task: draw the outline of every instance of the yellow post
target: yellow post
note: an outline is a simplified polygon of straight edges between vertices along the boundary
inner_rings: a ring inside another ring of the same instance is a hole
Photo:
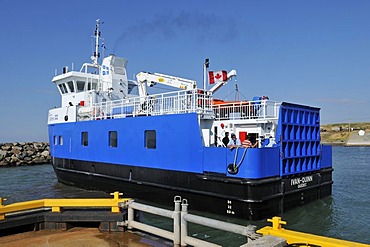
[[[285,221],[281,221],[281,217],[273,217],[272,219],[268,219],[267,222],[272,222],[272,226],[267,226],[259,230],[256,232],[264,235],[270,235],[278,237],[285,239],[288,244],[302,243],[301,246],[305,245],[309,246],[313,246],[313,245],[317,246],[334,247],[345,247],[349,246],[358,247],[368,247],[369,245],[337,239],[326,237],[296,231],[292,231],[287,229],[282,228],[281,225],[286,223]]]
[[[61,212],[61,211],[60,207],[56,206],[53,206],[52,208],[52,212]]]
[[[4,201],[8,200],[5,198],[1,198],[0,196],[0,208],[3,207],[4,207],[3,202]],[[5,213],[0,213],[0,220],[4,220],[5,218]]]
[[[115,213],[119,213],[120,212],[120,208],[118,206],[118,200],[120,200],[119,196],[121,196],[124,194],[117,191],[113,192],[115,193],[110,193],[110,195],[113,195],[113,201],[115,202],[116,206],[112,206],[111,208],[111,212]]]
[[[282,221],[281,218],[282,217],[275,217],[277,216],[273,217],[272,219],[267,219],[268,222],[272,222],[272,226],[273,230],[280,230],[282,229],[281,225],[283,224],[286,225],[287,223],[286,221]]]

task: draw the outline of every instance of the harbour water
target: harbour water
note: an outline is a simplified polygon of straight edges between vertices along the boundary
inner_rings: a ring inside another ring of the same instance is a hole
[[[285,228],[336,238],[370,244],[370,184],[369,180],[370,174],[370,147],[352,147],[334,146],[333,151],[333,165],[334,169],[333,178],[333,195],[324,199],[299,207],[283,214],[283,218],[288,224]],[[0,169],[0,197],[7,198],[6,204],[22,201],[46,198],[68,198],[101,197],[110,197],[106,193],[98,191],[89,191],[65,185],[58,182],[51,165],[39,165],[37,166],[6,168]],[[232,234],[227,234],[208,228],[190,225],[189,230],[192,235],[204,239],[212,239],[224,246],[237,246],[246,241],[242,237]],[[251,222],[240,219],[221,218],[213,215],[205,215],[243,225],[252,224],[261,227],[267,225],[266,221]],[[154,225],[161,225],[165,228],[170,228],[170,223],[160,218],[144,215],[144,220]]]

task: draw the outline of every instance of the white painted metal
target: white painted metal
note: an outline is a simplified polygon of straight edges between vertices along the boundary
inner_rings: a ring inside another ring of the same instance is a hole
[[[176,196],[174,200],[175,205],[173,211],[168,210],[135,202],[131,200],[130,202],[120,204],[121,207],[127,208],[128,212],[128,219],[125,223],[121,222],[116,223],[120,226],[126,226],[130,229],[138,229],[173,241],[175,246],[187,246],[187,245],[207,247],[218,247],[219,245],[192,237],[188,236],[188,222],[189,222],[217,229],[238,234],[254,240],[262,236],[255,232],[256,227],[251,225],[245,226],[238,225],[195,215],[188,213],[188,204],[186,199],[181,200],[181,196]],[[173,232],[172,232],[148,225],[134,220],[134,210],[137,210],[173,219]]]
[[[95,39],[95,54],[92,58],[92,63],[84,63],[79,71],[69,71],[65,69],[62,74],[54,76],[53,81],[56,85],[61,95],[61,107],[49,110],[48,124],[83,121],[142,116],[154,116],[172,114],[194,113],[198,114],[199,129],[206,147],[223,145],[221,141],[223,136],[215,136],[214,129],[222,124],[226,126],[222,133],[227,131],[237,134],[241,132],[253,133],[266,138],[275,136],[280,103],[267,100],[226,102],[213,101],[213,93],[228,82],[217,82],[209,91],[196,89],[196,81],[164,74],[140,72],[136,75],[137,81],[128,80],[126,70],[127,60],[113,55],[103,58],[101,66],[98,62],[100,27],[99,18],[96,22]],[[158,83],[175,88],[173,92],[147,95],[147,86],[151,87]],[[236,75],[236,70],[231,70],[226,77],[228,81]],[[138,88],[138,95],[132,93],[134,88]],[[207,71],[206,63],[203,71]]]
[[[196,81],[191,80],[164,74],[154,73],[154,74],[146,72],[141,72],[136,75],[136,76],[139,89],[139,97],[140,95],[142,102],[140,103],[145,103],[145,96],[147,96],[147,91],[146,86],[152,87],[156,85],[157,83],[172,87],[179,89],[188,90],[197,88],[196,87]]]
[[[175,206],[174,211],[172,211],[156,207],[140,203],[135,202],[132,200],[126,203],[123,203],[122,207],[127,207],[128,211],[128,219],[125,224],[130,230],[135,228],[149,233],[154,234],[173,241],[175,247],[180,245],[180,217],[181,197],[177,196],[174,199]],[[134,210],[138,210],[144,212],[169,218],[173,218],[174,222],[173,232],[161,229],[162,228],[154,227],[134,220]],[[118,225],[122,225],[120,222]]]

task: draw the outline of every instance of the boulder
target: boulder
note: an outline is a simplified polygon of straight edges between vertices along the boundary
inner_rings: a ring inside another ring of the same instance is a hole
[[[8,144],[3,144],[1,147],[2,150],[6,151],[10,151],[12,148],[12,146]]]
[[[7,156],[7,152],[3,150],[0,150],[0,160],[1,160]]]
[[[15,146],[17,147],[13,147],[11,151],[13,154],[17,154],[21,153],[21,147],[19,147]]]
[[[16,162],[21,161],[15,156],[11,156],[10,163],[18,163]]]
[[[49,151],[43,151],[41,154],[41,156],[46,157],[50,156],[49,155]]]

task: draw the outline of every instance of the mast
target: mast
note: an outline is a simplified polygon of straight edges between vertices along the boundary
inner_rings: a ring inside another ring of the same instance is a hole
[[[94,35],[95,37],[95,50],[92,57],[91,58],[94,65],[97,65],[98,63],[98,58],[100,57],[99,48],[99,42],[100,34],[101,34],[99,30],[100,20],[101,19],[97,19],[96,22],[96,27]]]

